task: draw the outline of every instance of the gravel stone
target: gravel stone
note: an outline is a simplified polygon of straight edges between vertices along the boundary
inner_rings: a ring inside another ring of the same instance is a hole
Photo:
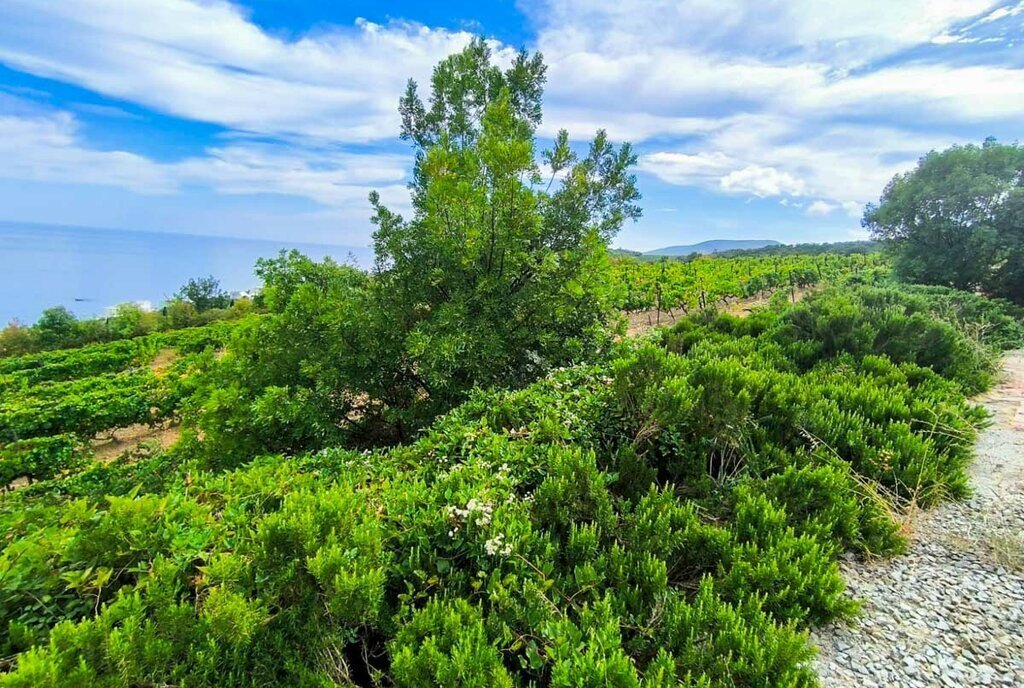
[[[868,685],[920,687],[1024,686],[1024,350],[1009,353],[1003,361],[1003,380],[992,390],[976,400],[992,412],[992,425],[981,432],[971,473],[974,496],[962,503],[949,503],[909,518],[910,538],[907,554],[888,560],[862,560],[845,556],[840,562],[850,596],[863,602],[861,612],[852,622],[815,629],[810,638],[820,649],[815,665],[823,685],[850,688]]]

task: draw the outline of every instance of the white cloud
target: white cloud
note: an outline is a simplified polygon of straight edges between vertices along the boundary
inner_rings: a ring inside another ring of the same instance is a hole
[[[856,201],[846,201],[835,203],[822,200],[816,200],[807,207],[806,213],[811,216],[825,216],[830,214],[837,210],[842,209],[850,218],[860,218],[863,213],[863,204]]]
[[[666,152],[662,151],[643,156],[639,162],[639,169],[652,174],[672,184],[681,185],[710,186],[718,184],[721,178],[736,167],[736,161],[720,152],[690,154],[679,152]]]
[[[367,196],[374,187],[378,188],[385,199],[402,209],[408,205],[408,194],[403,182],[406,176],[407,157],[388,154],[357,154],[327,149],[311,149],[245,141],[207,150],[205,154],[174,162],[159,162],[127,151],[90,149],[80,140],[78,122],[68,113],[60,111],[46,114],[0,116],[0,156],[6,163],[0,167],[0,176],[36,181],[113,186],[141,194],[174,194],[187,185],[198,185],[225,194],[281,194],[309,199],[327,208],[351,211],[352,216],[365,219],[368,214]]]
[[[599,129],[604,129],[613,140],[645,140],[655,137],[696,135],[709,133],[719,125],[716,118],[661,115],[632,111],[603,110],[562,105],[557,103],[545,107],[544,119],[537,132],[540,137],[552,137],[561,129],[566,129],[580,136],[592,134]]]
[[[0,116],[0,157],[5,161],[0,167],[0,174],[6,177],[63,183],[79,183],[85,178],[101,184],[118,186],[140,193],[169,193],[176,187],[164,171],[143,156],[123,151],[94,151],[79,146],[75,139],[76,123],[70,114],[63,112],[44,117]]]
[[[762,4],[726,0],[715,2],[551,0],[530,5],[541,30],[537,42],[550,64],[549,102],[556,120],[562,106],[595,113],[619,122],[620,138],[636,140],[678,134],[676,120],[682,116],[707,119],[743,113],[776,113],[812,119],[873,115],[965,121],[990,120],[1012,121],[1024,115],[1024,71],[1017,66],[988,63],[959,66],[940,61],[888,59],[884,68],[873,67],[871,61],[892,58],[901,51],[927,44],[969,40],[958,31],[962,22],[995,10],[992,0],[907,0],[882,4],[848,0],[824,4],[810,0]],[[648,120],[629,122],[628,113],[644,113]]]
[[[994,10],[990,0],[907,0],[879,5],[849,0],[824,4],[808,0],[761,5],[735,0],[717,2],[549,0],[529,6],[541,29],[537,41],[551,66],[545,135],[563,126],[583,134],[605,126],[617,140],[700,134],[725,102],[735,109],[796,108],[863,109],[865,102],[888,108],[895,96],[905,105],[933,106],[943,113],[958,109],[1002,117],[1023,113],[1020,74],[980,67],[953,72],[949,80],[941,68],[892,69],[849,78],[846,71],[866,59],[943,37],[956,22]],[[296,134],[357,143],[394,137],[398,129],[396,101],[409,75],[425,81],[433,64],[467,44],[471,34],[400,22],[379,25],[361,20],[351,27],[330,27],[289,40],[271,35],[249,20],[242,9],[225,1],[169,0],[8,0],[0,30],[0,61],[15,68],[72,83],[174,115],[265,135]]]
[[[820,200],[816,200],[807,207],[807,214],[814,216],[823,216],[831,213],[839,206],[828,202]]]
[[[864,204],[854,201],[846,201],[840,204],[849,217],[856,218],[861,218],[864,212]]]
[[[920,51],[934,41],[967,40],[966,29],[979,18],[1008,16],[991,0],[906,0],[890,3],[866,3],[856,0],[822,3],[811,0],[761,4],[734,0],[677,2],[673,0],[542,0],[526,5],[539,28],[538,44],[550,64],[550,127],[566,106],[612,119],[617,139],[652,142],[639,168],[669,183],[763,196],[792,195],[817,199],[856,218],[864,203],[877,197],[886,181],[933,147],[943,147],[963,138],[946,133],[998,122],[1010,126],[1024,116],[1024,70],[1010,61],[1001,65],[997,55],[964,66],[941,61],[946,53],[929,56]],[[678,134],[671,129],[681,116],[701,124]],[[913,62],[900,56],[911,49],[917,50]],[[645,113],[642,125],[631,113]],[[572,126],[580,117],[564,119]],[[685,143],[671,142],[685,135]]]
[[[997,8],[977,21],[978,25],[991,23],[1006,18],[1013,17],[1024,14],[1024,2],[1020,2],[1014,6],[1007,5]]]
[[[164,0],[59,0],[6,0],[0,30],[0,60],[8,66],[42,76],[72,82],[108,96],[127,100],[176,116],[264,134],[296,134],[357,142],[393,137],[398,133],[397,99],[408,77],[428,78],[433,65],[445,55],[463,48],[472,35],[399,22],[383,26],[363,21],[350,28],[336,28],[290,40],[269,35],[250,21],[237,6],[224,1]]]
[[[911,167],[922,153],[934,148],[943,148],[954,142],[953,138],[912,134],[896,128],[864,125],[824,125],[815,133],[804,132],[801,120],[767,116],[759,117],[747,115],[723,121],[719,128],[685,151],[658,151],[641,156],[639,169],[672,184],[768,196],[787,194],[811,198],[842,207],[849,214],[859,217],[863,203],[877,198],[885,183],[897,172]]]
[[[761,197],[769,197],[785,195],[801,196],[805,193],[806,185],[803,181],[794,177],[788,173],[780,171],[772,167],[763,167],[755,165],[749,165],[741,169],[731,172],[721,178],[720,183],[722,189],[729,192],[746,193]]]
[[[785,2],[752,3],[747,0],[699,0],[684,2],[673,0],[543,0],[526,5],[552,44],[566,44],[574,51],[599,47],[625,52],[638,47],[647,49],[661,45],[690,46],[704,54],[737,51],[755,55],[790,54],[795,48],[807,55],[828,55],[846,62],[858,62],[922,43],[959,22],[989,11],[998,4],[995,0],[901,0],[897,2],[871,3],[860,0],[834,0],[826,4],[815,0],[789,0]],[[569,36],[559,41],[559,31]]]
[[[550,66],[542,137],[566,126],[577,137],[605,127],[613,138],[641,143],[640,170],[667,182],[728,193],[780,198],[813,214],[840,211],[855,218],[894,173],[912,165],[926,150],[946,146],[982,125],[1015,124],[1024,116],[1024,70],[1006,54],[991,52],[968,63],[949,63],[946,56],[961,50],[943,44],[990,40],[971,33],[976,26],[992,28],[1024,12],[1024,3],[1012,6],[990,0],[905,0],[886,2],[795,0],[762,3],[734,0],[522,0],[538,31],[536,43]],[[408,157],[348,151],[329,145],[389,141],[398,133],[397,100],[409,75],[425,81],[437,60],[467,44],[470,34],[400,22],[323,28],[287,39],[257,26],[239,6],[223,0],[6,0],[0,30],[0,62],[19,70],[76,84],[107,96],[187,119],[213,123],[227,129],[227,143],[175,163],[158,162],[131,152],[90,148],[71,114],[14,112],[0,101],[0,152],[7,163],[0,175],[68,182],[87,180],[143,193],[171,194],[193,183],[226,194],[285,194],[311,200],[333,213],[365,212],[365,193],[375,185],[402,206],[408,206],[403,181]],[[496,45],[505,61],[510,51]]]
[[[935,117],[951,117],[958,121],[974,122],[989,120],[1005,120],[1024,115],[1024,69],[992,66],[951,67],[947,65],[911,64],[888,68],[837,81],[815,90],[796,95],[795,101],[798,105],[822,114],[855,113],[892,114],[917,111]]]

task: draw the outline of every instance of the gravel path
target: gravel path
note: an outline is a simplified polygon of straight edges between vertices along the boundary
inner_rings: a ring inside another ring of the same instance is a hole
[[[968,502],[945,505],[913,518],[911,541],[907,554],[890,560],[860,561],[849,559],[841,564],[850,595],[864,601],[861,614],[852,623],[816,630],[811,639],[821,648],[816,665],[824,686],[852,687],[889,686],[967,688],[973,686],[1024,686],[1024,351],[1014,352],[1005,357],[1003,381],[977,401],[993,412],[993,425],[982,432],[971,473],[975,494]]]

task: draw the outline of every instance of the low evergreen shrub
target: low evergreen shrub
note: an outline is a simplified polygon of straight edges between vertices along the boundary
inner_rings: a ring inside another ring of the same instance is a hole
[[[921,321],[930,296],[868,287],[812,297],[806,304],[773,307],[745,320],[705,314],[649,339],[624,342],[606,359],[558,371],[522,390],[478,392],[410,444],[377,451],[330,449],[300,456],[256,456],[226,471],[179,450],[48,480],[0,499],[0,656],[11,657],[0,686],[253,685],[541,686],[814,686],[806,629],[856,610],[844,591],[836,559],[842,553],[890,555],[904,547],[893,515],[907,499],[926,504],[965,494],[972,439],[984,418],[964,396],[985,383],[992,343],[970,348],[962,325]],[[989,311],[968,303],[957,310],[966,317]]]

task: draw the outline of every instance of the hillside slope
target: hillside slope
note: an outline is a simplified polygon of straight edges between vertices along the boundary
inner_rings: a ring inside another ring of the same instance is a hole
[[[781,242],[766,239],[748,240],[723,240],[710,240],[688,245],[677,245],[665,247],[646,252],[642,255],[651,256],[683,256],[696,253],[703,254],[712,254],[727,251],[747,249],[757,249],[772,246],[780,246]]]

